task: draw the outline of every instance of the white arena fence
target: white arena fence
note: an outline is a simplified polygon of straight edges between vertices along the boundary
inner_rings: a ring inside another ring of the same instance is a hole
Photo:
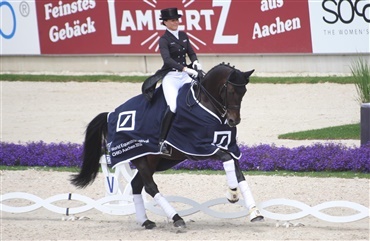
[[[106,196],[97,200],[75,193],[68,193],[60,194],[44,199],[28,193],[18,192],[7,193],[0,196],[1,203],[0,208],[0,212],[19,213],[31,212],[43,207],[50,211],[68,216],[84,212],[95,209],[107,214],[116,215],[130,215],[135,213],[135,209],[132,198],[130,182],[137,170],[132,170],[129,163],[122,163],[115,168],[115,172],[111,173],[106,163],[104,155],[100,161],[105,178]],[[302,202],[283,198],[265,201],[257,204],[260,211],[265,218],[281,221],[290,221],[300,219],[310,215],[327,222],[340,223],[354,222],[362,219],[370,217],[370,212],[369,208],[357,203],[346,201],[335,201],[325,202],[314,206],[310,206]],[[182,204],[185,208],[181,210],[177,210],[180,216],[188,216],[198,212],[202,212],[210,216],[224,219],[239,218],[247,216],[248,212],[243,201],[239,200],[236,204],[229,204],[226,198],[219,198],[200,203],[186,197],[174,196],[165,196],[169,202]],[[343,208],[352,210],[351,215],[340,216],[330,215],[322,212],[324,209]],[[149,201],[145,199],[145,205],[146,209],[158,215],[166,216],[160,207],[159,208],[153,200]],[[241,205],[240,211],[228,212],[220,212],[211,208],[219,205]],[[291,209],[299,209],[300,211],[293,213],[277,213],[267,210],[271,207],[285,207]],[[10,206],[4,203],[12,203],[12,200],[26,200],[34,203],[32,205],[24,206]],[[60,201],[66,201],[67,207],[58,206],[53,204]],[[123,177],[128,183],[124,186],[119,181]],[[78,201],[84,204],[77,207],[75,201]]]

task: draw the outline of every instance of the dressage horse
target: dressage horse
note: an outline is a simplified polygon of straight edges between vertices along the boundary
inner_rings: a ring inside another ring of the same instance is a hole
[[[99,170],[99,158],[108,152],[113,166],[122,161],[131,161],[138,171],[131,181],[132,190],[137,222],[148,230],[157,227],[155,223],[147,218],[142,193],[143,188],[151,196],[164,211],[167,217],[173,220],[174,227],[186,227],[185,222],[160,192],[152,177],[155,172],[166,170],[187,159],[196,161],[204,159],[221,160],[225,171],[228,185],[227,199],[233,203],[239,200],[238,194],[241,193],[249,211],[250,221],[260,221],[264,219],[257,208],[250,189],[240,168],[238,160],[241,155],[239,148],[236,142],[236,126],[241,122],[240,111],[242,99],[246,92],[246,86],[249,82],[249,77],[255,70],[243,72],[227,64],[222,63],[212,68],[201,80],[183,86],[179,92],[177,112],[166,141],[171,148],[171,155],[162,155],[159,151],[158,145],[160,121],[166,106],[161,86],[157,88],[151,103],[141,94],[125,102],[121,107],[110,113],[105,112],[98,115],[88,124],[85,136],[82,167],[78,174],[72,175],[71,183],[82,189],[93,182]],[[136,133],[136,136],[127,136],[131,133]],[[124,126],[133,121],[130,127]],[[203,136],[197,136],[204,131]],[[124,156],[129,153],[135,153],[128,156]],[[191,140],[182,140],[187,137]],[[135,109],[145,108],[141,111]],[[141,120],[145,122],[140,125]],[[220,134],[221,138],[217,140]]]

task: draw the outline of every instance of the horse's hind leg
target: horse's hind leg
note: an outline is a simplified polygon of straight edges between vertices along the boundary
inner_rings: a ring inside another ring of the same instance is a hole
[[[153,179],[153,175],[156,169],[159,159],[149,161],[144,157],[134,160],[133,163],[136,167],[140,176],[146,192],[154,198],[157,203],[164,211],[168,218],[172,219],[175,227],[187,227],[184,221],[178,214],[175,210],[163,196],[159,191],[157,186]]]
[[[144,186],[143,182],[139,173],[137,172],[131,182],[131,185],[133,193],[133,199],[135,207],[136,215],[136,219],[139,224],[147,229],[152,229],[156,227],[156,224],[152,221],[148,219],[146,214],[144,202],[142,195],[142,190]]]

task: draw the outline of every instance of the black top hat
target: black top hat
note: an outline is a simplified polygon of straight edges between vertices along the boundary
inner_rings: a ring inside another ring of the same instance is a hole
[[[179,14],[178,13],[178,12],[177,8],[169,8],[161,10],[161,15],[160,20],[179,19],[177,18],[179,18],[183,15]]]

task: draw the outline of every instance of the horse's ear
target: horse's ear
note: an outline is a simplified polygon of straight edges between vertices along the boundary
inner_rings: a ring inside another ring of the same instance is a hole
[[[252,75],[255,70],[254,69],[249,71],[248,71],[244,73],[245,77],[248,78]]]
[[[243,74],[247,84],[249,83],[249,78],[255,70],[254,69],[249,71],[248,71]]]

